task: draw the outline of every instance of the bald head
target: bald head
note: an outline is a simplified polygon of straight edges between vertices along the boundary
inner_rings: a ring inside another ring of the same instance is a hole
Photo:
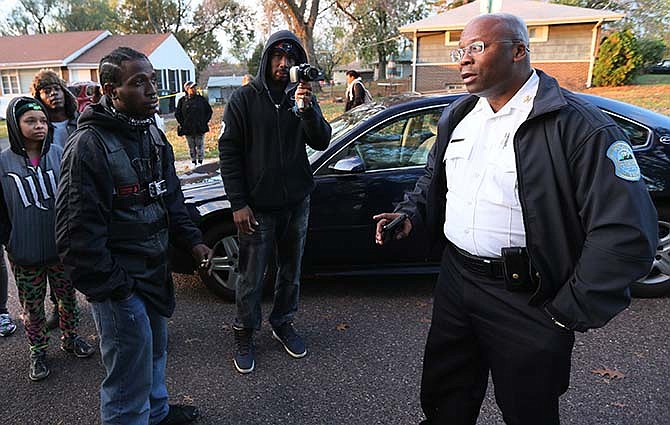
[[[471,93],[487,98],[494,110],[505,104],[524,83],[532,73],[528,45],[529,38],[527,28],[523,20],[516,16],[504,13],[478,15],[468,23],[463,30],[459,42],[459,55],[461,59],[458,63],[460,72],[467,90]]]
[[[484,14],[476,17],[469,21],[465,28],[472,25],[481,24],[490,28],[497,38],[518,41],[524,45],[529,53],[529,36],[526,24],[520,17],[507,13],[497,12],[499,13]],[[526,55],[529,63],[530,63],[530,56]]]

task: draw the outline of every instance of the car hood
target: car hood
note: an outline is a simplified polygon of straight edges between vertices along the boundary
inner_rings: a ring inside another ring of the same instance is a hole
[[[202,165],[189,172],[178,175],[186,203],[190,203],[198,205],[216,199],[227,199],[220,174],[218,162],[215,162]]]

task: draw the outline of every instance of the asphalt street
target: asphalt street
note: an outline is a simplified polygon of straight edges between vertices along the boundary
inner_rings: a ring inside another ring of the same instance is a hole
[[[290,358],[272,338],[266,322],[257,336],[257,366],[253,373],[243,376],[234,371],[231,360],[233,337],[230,324],[234,317],[234,306],[214,298],[195,278],[176,275],[178,309],[169,322],[170,332],[168,383],[172,402],[197,404],[204,414],[198,424],[417,424],[422,417],[418,399],[423,347],[430,321],[432,278],[358,279],[306,281],[303,286],[301,308],[296,325],[308,341],[309,355],[300,361]],[[570,390],[561,398],[562,424],[667,425],[670,421],[670,384],[668,336],[670,327],[670,298],[633,301],[632,306],[603,329],[577,335]],[[89,359],[75,359],[58,349],[57,333],[52,339],[49,354],[51,374],[45,381],[35,383],[28,379],[28,348],[21,324],[14,336],[0,339],[0,392],[1,396],[0,425],[98,424],[98,387],[103,375],[99,354]],[[503,424],[490,388],[478,425]],[[88,304],[82,299],[81,334],[95,340],[95,331]],[[15,285],[10,281],[10,311],[16,318],[20,314]],[[270,304],[266,299],[263,312],[268,313]],[[603,375],[607,370],[619,378]]]

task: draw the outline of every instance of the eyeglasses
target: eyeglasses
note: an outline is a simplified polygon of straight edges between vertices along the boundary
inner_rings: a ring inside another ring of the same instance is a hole
[[[502,44],[513,44],[522,43],[522,40],[498,40],[485,43],[482,41],[476,41],[469,45],[464,48],[459,48],[451,51],[450,55],[453,62],[460,62],[466,54],[473,56],[477,56],[483,54],[485,50],[486,45],[497,43]],[[525,47],[526,51],[530,52],[529,48]]]

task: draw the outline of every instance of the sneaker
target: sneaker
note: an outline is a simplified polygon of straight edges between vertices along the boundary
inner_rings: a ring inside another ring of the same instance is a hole
[[[16,331],[16,325],[12,319],[9,314],[0,314],[0,336],[4,337],[8,336],[12,334]]]
[[[167,416],[157,425],[176,425],[189,424],[195,421],[200,417],[200,413],[197,407],[185,405],[176,404],[174,405],[169,405],[169,410]]]
[[[52,330],[55,329],[59,327],[59,314],[58,309],[55,305],[51,315],[47,321],[46,325],[48,330]]]
[[[291,323],[287,322],[276,328],[273,327],[272,333],[274,338],[278,340],[284,347],[288,354],[295,358],[303,358],[307,353],[306,345],[302,338],[296,333]]]
[[[30,361],[30,365],[29,378],[33,381],[39,381],[44,379],[48,376],[50,372],[46,362],[46,353],[41,353],[39,354],[31,354]]]
[[[63,338],[61,345],[61,349],[66,352],[73,354],[79,358],[83,358],[90,357],[94,352],[94,348],[86,341],[80,336],[76,335],[76,336],[68,338]]]
[[[251,329],[240,328],[233,326],[236,345],[236,352],[233,360],[235,368],[239,373],[246,374],[252,372],[255,366],[254,355],[253,330]]]

